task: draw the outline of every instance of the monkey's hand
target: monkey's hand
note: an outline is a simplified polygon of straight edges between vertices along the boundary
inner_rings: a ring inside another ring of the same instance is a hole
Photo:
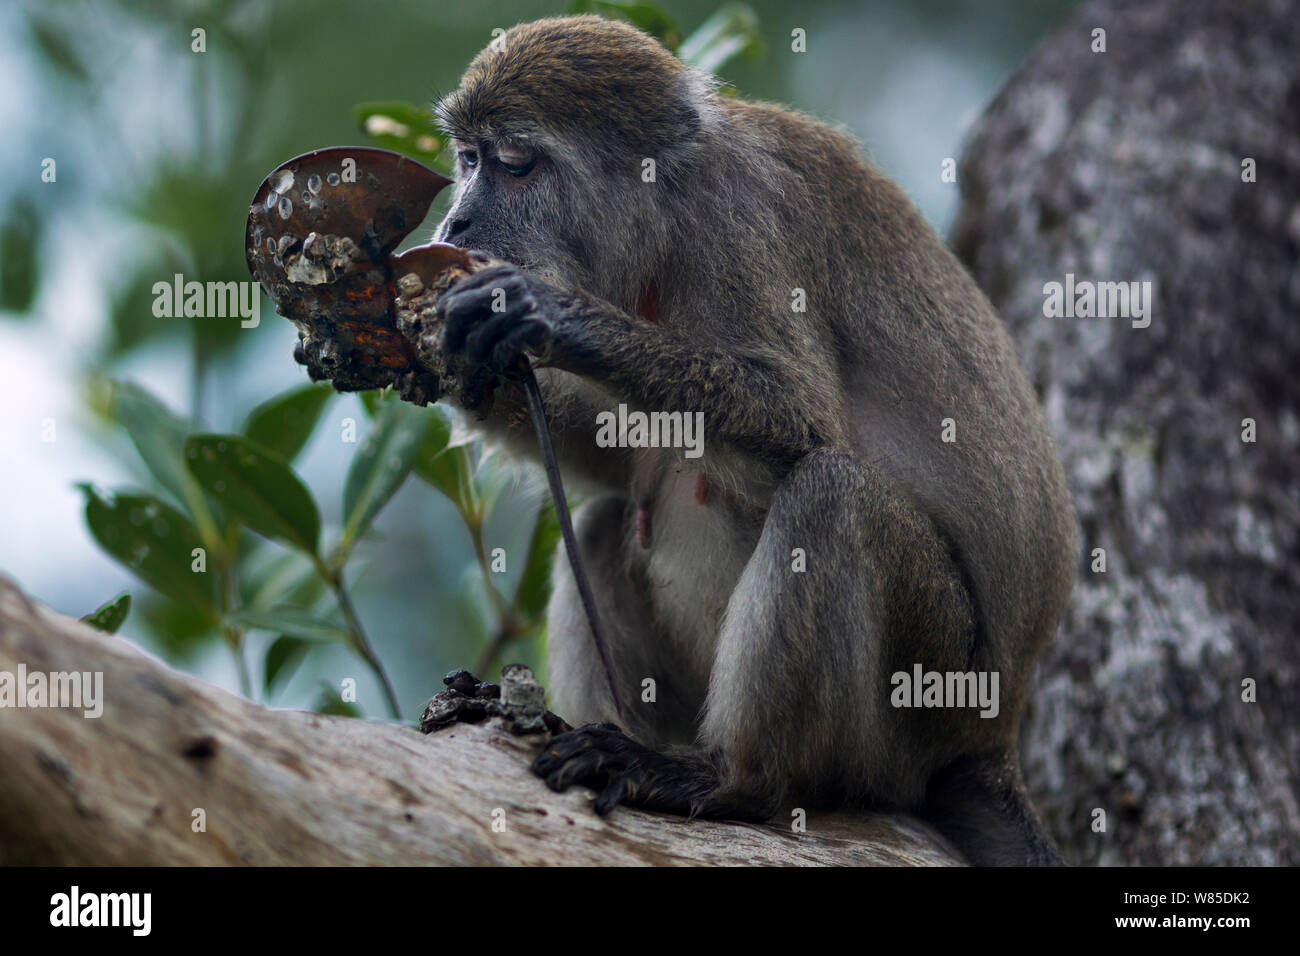
[[[620,804],[682,815],[745,820],[760,822],[771,816],[771,808],[724,791],[715,764],[698,752],[662,753],[640,744],[612,723],[588,724],[554,737],[532,764],[532,771],[543,779],[552,790],[560,792],[575,784],[589,787],[597,792],[594,809],[603,816]]]
[[[472,365],[502,376],[526,350],[544,359],[550,353],[554,328],[561,312],[555,291],[549,284],[509,263],[483,268],[460,280],[437,300],[437,310],[443,324],[441,348],[449,355],[462,358]]]

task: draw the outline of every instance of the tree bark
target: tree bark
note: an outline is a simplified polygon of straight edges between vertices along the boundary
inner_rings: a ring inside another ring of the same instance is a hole
[[[1073,606],[1045,663],[1022,736],[1026,778],[1057,839],[1074,861],[1137,864],[1300,864],[1300,663],[1296,654],[1300,604],[1300,412],[1296,377],[1300,368],[1300,20],[1294,3],[1162,0],[1140,4],[1107,0],[1085,4],[1021,69],[978,124],[961,169],[964,198],[953,243],[1002,312],[1044,402],[1070,476],[1084,542]],[[1064,282],[1068,272],[1078,280],[1155,282],[1151,326],[1137,329],[1127,318],[1045,318],[1045,282]],[[1105,29],[1106,52],[1092,52],[1094,28]],[[1090,828],[1096,809],[1107,811],[1104,834]],[[1257,182],[1242,181],[1246,158],[1254,159]],[[1246,418],[1255,420],[1257,441],[1242,441]],[[1092,571],[1097,548],[1105,550],[1106,572]]]
[[[129,643],[37,606],[12,584],[0,577],[0,673],[102,672],[103,716],[88,719],[80,708],[0,708],[0,864],[151,865],[259,864],[264,865],[432,864],[707,865],[774,864],[937,865],[956,863],[955,853],[927,826],[900,814],[812,815],[801,835],[788,826],[759,826],[684,819],[620,808],[607,818],[596,816],[582,787],[555,795],[527,769],[543,738],[514,736],[487,722],[425,736],[406,726],[266,708],[167,667]],[[202,811],[206,830],[195,832],[196,809]]]

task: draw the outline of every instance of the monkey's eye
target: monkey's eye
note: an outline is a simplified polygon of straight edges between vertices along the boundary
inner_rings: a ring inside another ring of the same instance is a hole
[[[479,155],[477,150],[470,148],[466,148],[458,151],[458,158],[463,165],[467,168],[474,168],[478,166],[479,162]]]
[[[527,174],[533,167],[535,163],[535,157],[522,153],[500,151],[497,157],[498,161],[502,168],[512,176],[521,177]]]

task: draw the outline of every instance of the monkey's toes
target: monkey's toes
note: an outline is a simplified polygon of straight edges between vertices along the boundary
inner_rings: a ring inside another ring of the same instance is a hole
[[[555,736],[532,764],[532,772],[543,778],[552,791],[561,792],[574,785],[586,786],[598,792],[594,806],[597,813],[604,815],[633,795],[643,774],[641,757],[653,752],[634,741],[613,723],[589,724],[572,731]]]

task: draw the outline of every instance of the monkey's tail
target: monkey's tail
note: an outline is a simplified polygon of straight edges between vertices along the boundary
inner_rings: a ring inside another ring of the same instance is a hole
[[[1024,786],[1015,753],[962,756],[934,775],[929,783],[922,815],[961,850],[971,863],[978,866],[1062,866],[1066,863],[1037,815]]]

